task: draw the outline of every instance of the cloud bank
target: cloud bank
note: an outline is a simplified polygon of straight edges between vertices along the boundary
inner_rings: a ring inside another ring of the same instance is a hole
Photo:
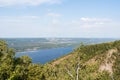
[[[51,15],[49,19],[48,15],[46,18],[46,15],[42,17],[43,16],[36,16],[32,15],[34,16],[0,16],[0,26],[1,30],[0,35],[2,37],[10,37],[8,36],[14,37],[102,37],[111,36],[111,29],[113,33],[113,36],[118,34],[120,33],[116,33],[120,31],[118,24],[114,24],[112,20],[111,22],[111,19],[103,18],[94,18],[82,17],[77,20],[75,19],[73,22],[72,19],[71,18],[68,22],[67,19],[65,22],[64,18],[51,18]],[[101,22],[103,23],[105,24],[101,24]],[[72,22],[71,24],[71,20]],[[9,28],[9,32],[8,30]],[[116,27],[113,27],[114,26]],[[99,33],[99,36],[98,35]]]
[[[11,6],[35,6],[43,4],[57,4],[61,3],[61,0],[0,0],[0,7]]]

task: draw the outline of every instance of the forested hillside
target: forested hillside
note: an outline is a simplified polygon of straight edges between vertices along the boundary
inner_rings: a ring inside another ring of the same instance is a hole
[[[0,80],[120,80],[120,41],[110,42],[111,43],[106,43],[91,45],[82,45],[71,53],[67,55],[53,61],[49,63],[43,65],[39,64],[33,64],[31,58],[30,58],[27,56],[23,56],[19,58],[17,58],[16,59],[14,50],[10,48],[8,48],[7,43],[4,41],[0,41]]]

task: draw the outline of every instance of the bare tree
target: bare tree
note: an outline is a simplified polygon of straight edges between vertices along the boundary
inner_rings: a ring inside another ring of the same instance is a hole
[[[76,75],[76,80],[79,80],[79,74],[80,64],[78,62],[77,66]]]
[[[73,75],[72,73],[66,64],[65,69],[66,70],[68,75],[74,80],[79,80],[79,75],[80,63],[80,57],[78,55],[77,64],[76,62],[76,67],[75,71],[76,75],[74,77],[74,73]]]

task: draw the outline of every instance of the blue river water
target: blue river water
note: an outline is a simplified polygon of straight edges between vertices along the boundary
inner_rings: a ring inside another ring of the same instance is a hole
[[[33,51],[19,52],[16,54],[16,57],[18,57],[26,55],[32,58],[32,62],[35,63],[39,63],[44,64],[53,60],[62,56],[66,54],[68,54],[73,51],[73,47],[61,47],[63,48],[59,48],[45,49]]]

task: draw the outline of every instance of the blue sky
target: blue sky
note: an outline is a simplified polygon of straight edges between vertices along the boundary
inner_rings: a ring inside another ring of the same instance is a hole
[[[120,9],[119,11],[120,5],[120,0],[0,0],[0,27],[1,31],[0,32],[0,36],[1,38],[6,37],[10,38],[19,37],[27,37],[25,38],[32,37],[69,37],[96,38],[120,38]]]

